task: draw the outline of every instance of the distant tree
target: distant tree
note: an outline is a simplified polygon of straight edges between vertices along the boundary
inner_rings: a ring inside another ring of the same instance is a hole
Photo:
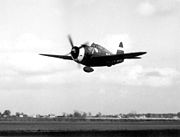
[[[64,111],[62,114],[63,117],[66,117],[67,115]]]
[[[74,117],[74,115],[72,114],[68,114],[67,117]]]
[[[80,112],[76,111],[74,111],[73,117],[81,117],[82,116]]]
[[[177,115],[178,118],[180,118],[180,112],[178,112]]]
[[[82,117],[85,118],[87,117],[87,113],[85,112],[83,112]]]
[[[87,115],[89,116],[92,116],[92,113],[90,112],[89,111]]]
[[[148,113],[144,115],[147,117],[145,118],[150,118],[152,116],[150,115],[152,114]]]
[[[101,112],[98,112],[98,114],[96,114],[96,117],[101,117],[102,116]]]
[[[6,110],[3,112],[3,116],[8,117],[12,116],[11,115],[11,111],[10,110]]]
[[[16,117],[20,117],[21,113],[20,112],[16,112],[15,116],[16,114]]]

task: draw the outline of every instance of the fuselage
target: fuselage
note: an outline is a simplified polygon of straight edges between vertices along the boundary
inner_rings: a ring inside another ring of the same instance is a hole
[[[114,64],[120,63],[124,61],[123,59],[119,60],[115,60],[111,61],[103,60],[98,61],[98,60],[95,61],[91,58],[96,57],[104,56],[113,55],[110,51],[99,45],[94,43],[93,42],[91,46],[87,46],[87,45],[80,49],[79,52],[78,57],[76,58],[71,57],[78,63],[80,63],[86,66],[91,67],[109,66],[116,65]]]

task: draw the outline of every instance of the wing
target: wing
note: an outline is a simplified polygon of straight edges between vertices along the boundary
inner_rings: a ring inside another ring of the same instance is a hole
[[[145,52],[135,52],[133,53],[128,53],[122,54],[118,54],[103,56],[95,56],[91,58],[93,61],[98,61],[102,60],[111,61],[115,60],[128,59],[138,59],[142,58],[138,56],[142,55],[147,53]]]
[[[71,56],[64,55],[60,55],[46,54],[39,54],[39,55],[51,57],[64,59],[69,60],[73,60]]]

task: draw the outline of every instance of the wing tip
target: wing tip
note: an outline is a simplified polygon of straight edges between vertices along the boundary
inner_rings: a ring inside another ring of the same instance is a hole
[[[45,56],[49,56],[46,54],[41,54],[41,53],[38,55]]]
[[[147,54],[147,52],[142,52],[142,56],[144,54]]]

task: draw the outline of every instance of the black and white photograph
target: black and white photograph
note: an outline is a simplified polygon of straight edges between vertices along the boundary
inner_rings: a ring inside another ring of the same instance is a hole
[[[180,0],[0,0],[0,136],[43,137],[151,137],[180,137],[180,17]]]

